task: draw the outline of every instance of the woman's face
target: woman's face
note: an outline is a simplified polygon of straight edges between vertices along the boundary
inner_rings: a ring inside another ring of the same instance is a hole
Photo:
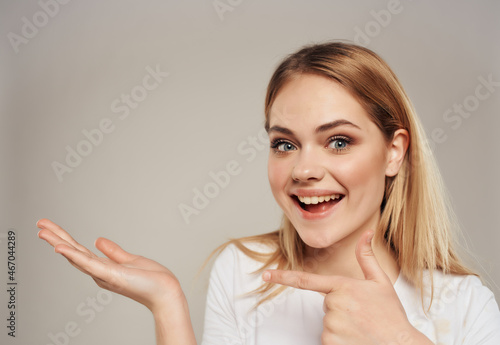
[[[340,242],[367,229],[375,229],[380,218],[380,207],[383,199],[386,174],[390,176],[391,144],[384,140],[381,132],[371,120],[362,105],[341,85],[325,77],[307,74],[296,77],[281,89],[270,110],[269,127],[269,135],[271,143],[268,165],[268,175],[272,191],[276,200],[296,229],[304,242],[311,247],[324,248]]]

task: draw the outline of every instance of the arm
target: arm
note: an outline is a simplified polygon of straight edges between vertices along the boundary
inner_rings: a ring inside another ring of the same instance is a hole
[[[54,247],[56,253],[63,255],[71,264],[84,273],[92,277],[98,286],[130,298],[146,306],[153,314],[155,320],[157,345],[192,345],[196,344],[186,299],[177,278],[167,268],[152,260],[126,252],[115,243],[102,237],[96,240],[95,246],[107,257],[99,257],[77,242],[64,230],[56,224],[46,219],[40,219],[36,225],[41,229],[37,235]]]
[[[158,310],[153,312],[155,322],[156,340],[157,345],[196,345],[196,341],[189,314],[189,310],[185,297],[175,308],[174,313],[172,304],[170,307],[163,310]]]

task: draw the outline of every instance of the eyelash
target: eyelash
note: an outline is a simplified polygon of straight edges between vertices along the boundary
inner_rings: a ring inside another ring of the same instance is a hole
[[[335,151],[338,153],[342,153],[340,152],[348,150],[350,149],[349,145],[354,141],[352,139],[346,136],[340,135],[337,135],[330,137],[327,142],[327,146],[328,146],[333,142],[340,140],[345,142],[347,147],[339,149],[331,148],[330,149]],[[271,142],[271,148],[275,150],[273,151],[277,154],[285,154],[291,151],[286,151],[278,150],[277,148],[282,144],[289,144],[293,146],[296,150],[296,146],[289,141],[288,140],[280,139],[276,139]]]
[[[295,147],[296,146],[286,140],[280,139],[276,139],[271,142],[271,147],[277,155],[278,154],[285,154],[287,151],[278,150],[277,148],[282,144],[289,144]]]
[[[340,140],[344,141],[346,143],[346,147],[341,149],[332,149],[339,153],[350,149],[350,145],[352,144],[353,140],[349,137],[341,135],[337,135],[328,139],[328,145],[335,141]]]

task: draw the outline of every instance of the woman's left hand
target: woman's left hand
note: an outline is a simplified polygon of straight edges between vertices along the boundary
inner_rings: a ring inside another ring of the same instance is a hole
[[[367,231],[361,237],[356,247],[356,258],[364,274],[365,279],[356,279],[338,276],[324,276],[305,272],[270,270],[263,273],[263,280],[300,289],[311,290],[325,294],[324,305],[325,316],[323,322],[322,345],[346,344],[355,345],[384,344],[390,345],[395,344],[432,344],[432,342],[409,323],[404,309],[395,291],[392,283],[387,275],[378,264],[371,247],[372,231]]]

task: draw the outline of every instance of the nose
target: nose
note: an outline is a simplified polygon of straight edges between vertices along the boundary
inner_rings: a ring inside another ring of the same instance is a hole
[[[293,168],[292,173],[292,179],[295,181],[300,181],[304,182],[309,181],[320,180],[324,178],[325,174],[325,170],[321,163],[321,159],[310,152],[306,151],[302,151],[298,158],[296,164]]]

